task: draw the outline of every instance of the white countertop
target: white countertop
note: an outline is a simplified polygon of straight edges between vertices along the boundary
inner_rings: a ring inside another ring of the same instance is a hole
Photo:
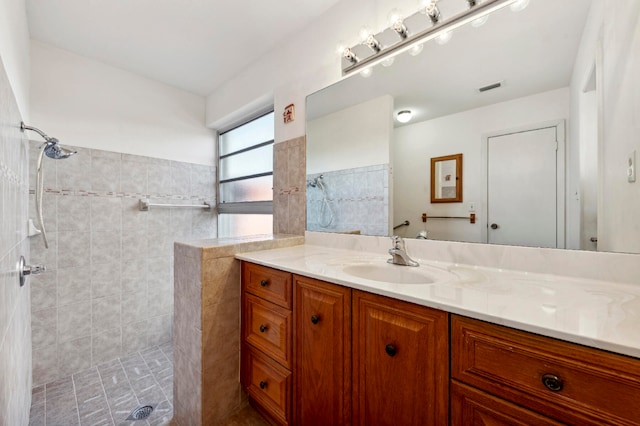
[[[417,258],[420,268],[388,265],[389,268],[397,268],[397,274],[425,273],[435,279],[431,284],[397,284],[360,278],[345,272],[344,267],[351,265],[361,265],[384,268],[389,255],[306,244],[293,247],[237,254],[236,258],[306,276],[474,318],[572,342],[640,358],[640,285],[617,283],[563,276],[524,272],[444,262]]]

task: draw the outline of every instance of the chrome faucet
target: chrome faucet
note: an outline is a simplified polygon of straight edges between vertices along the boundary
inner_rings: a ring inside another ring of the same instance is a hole
[[[416,267],[419,266],[419,263],[410,258],[410,257],[406,252],[404,240],[399,236],[391,236],[393,247],[388,251],[392,258],[388,260],[388,263],[399,265]]]

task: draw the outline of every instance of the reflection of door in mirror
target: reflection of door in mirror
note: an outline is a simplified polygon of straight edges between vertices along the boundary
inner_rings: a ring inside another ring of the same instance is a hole
[[[565,243],[564,234],[564,121],[559,121],[549,125],[531,126],[513,131],[489,135],[483,143],[485,175],[485,185],[486,226],[483,230],[486,234],[486,243],[554,248],[563,248]]]
[[[457,154],[440,157],[431,158],[431,203],[437,203],[462,202],[462,154]]]

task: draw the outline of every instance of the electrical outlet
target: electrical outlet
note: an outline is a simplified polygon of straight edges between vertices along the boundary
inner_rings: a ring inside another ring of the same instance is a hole
[[[636,151],[634,150],[629,154],[628,161],[627,176],[629,184],[630,183],[632,183],[636,181]]]
[[[474,202],[469,202],[468,204],[468,208],[469,212],[475,212],[476,208],[476,203]]]

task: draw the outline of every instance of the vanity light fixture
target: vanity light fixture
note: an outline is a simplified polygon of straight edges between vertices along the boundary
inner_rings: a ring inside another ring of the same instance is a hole
[[[439,0],[431,0],[427,6],[425,7],[424,12],[431,20],[434,25],[438,23],[440,21],[441,15],[439,8],[437,6],[437,1]]]
[[[399,35],[401,39],[406,39],[408,36],[407,28],[404,24],[404,16],[398,9],[394,9],[389,13],[388,17],[391,29]]]
[[[381,46],[379,42],[375,37],[373,34],[369,34],[365,41],[365,44],[375,52],[380,52],[381,48]]]
[[[412,117],[412,112],[409,110],[402,110],[397,113],[397,121],[404,124],[410,121]]]
[[[389,45],[382,46],[373,34],[369,42],[361,43],[373,50],[373,54],[361,58],[350,48],[344,48],[341,52],[342,59],[341,66],[343,75],[369,68],[381,63],[391,57],[407,51],[417,54],[422,49],[417,46],[434,39],[441,44],[447,43],[452,35],[452,31],[464,25],[471,23],[475,26],[483,25],[489,14],[507,6],[512,6],[512,10],[517,11],[524,9],[528,4],[530,0],[475,0],[466,0],[469,8],[446,19],[443,19],[437,5],[438,0],[427,0],[427,4],[422,0],[422,7],[415,13],[408,17],[413,21],[424,15],[431,21],[431,25],[425,29],[412,32],[410,28],[408,30],[403,16],[395,10],[389,15],[391,29],[400,35],[400,40]],[[369,75],[372,69],[363,73]]]
[[[356,56],[350,48],[346,47],[343,51],[342,53],[343,57],[349,61],[353,64],[355,64],[358,62],[358,58]]]
[[[361,29],[360,33],[361,43],[369,47],[374,53],[380,52],[381,46],[379,42],[375,37],[373,32],[366,26]]]

